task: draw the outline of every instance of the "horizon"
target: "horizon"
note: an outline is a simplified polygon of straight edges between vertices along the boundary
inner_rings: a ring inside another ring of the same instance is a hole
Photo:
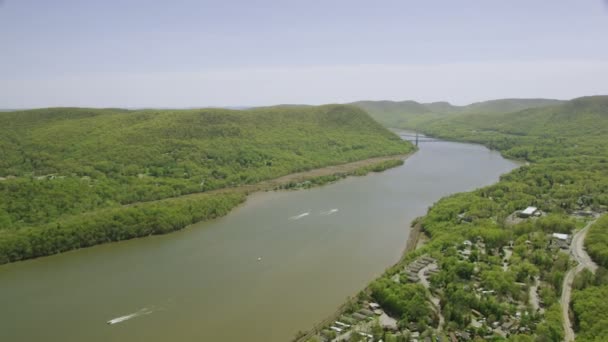
[[[481,103],[505,100],[554,100],[566,102],[582,98],[593,97],[601,97],[608,96],[608,94],[591,94],[578,97],[561,99],[557,98],[543,98],[539,97],[515,98],[495,98],[462,104],[457,104],[447,101],[440,101],[424,102],[412,99],[393,100],[381,99],[372,100],[368,99],[358,100],[345,103],[323,103],[317,104],[295,103],[280,103],[263,105],[251,106],[244,105],[240,106],[236,105],[218,106],[195,106],[173,107],[118,107],[96,106],[62,106],[46,107],[12,108],[4,108],[0,107],[0,111],[20,111],[50,108],[80,108],[103,109],[120,109],[137,111],[138,110],[180,110],[203,109],[214,109],[243,110],[268,107],[291,106],[313,106],[336,105],[348,105],[360,102],[390,102],[394,103],[413,102],[425,105],[436,103],[446,103],[455,107],[465,107]]]
[[[424,103],[444,101],[459,105],[504,98],[538,98],[569,99],[595,94],[608,94],[608,45],[603,43],[608,33],[608,7],[603,0],[587,0],[578,2],[542,0],[534,3],[518,0],[504,4],[468,0],[457,3],[437,0],[422,4],[388,0],[370,8],[366,2],[339,0],[301,4],[266,0],[255,4],[244,1],[184,1],[174,4],[158,1],[133,1],[126,4],[115,0],[100,2],[9,0],[0,2],[0,42],[6,51],[0,58],[0,108],[17,109],[54,107],[131,108],[253,107],[297,103],[316,105],[330,103],[348,103],[364,99],[400,101],[405,98]]]

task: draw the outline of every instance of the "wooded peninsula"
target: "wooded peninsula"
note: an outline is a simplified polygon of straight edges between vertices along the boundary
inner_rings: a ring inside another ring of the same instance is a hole
[[[353,106],[339,105],[272,107],[245,110],[208,109],[192,110],[146,110],[55,108],[0,113],[0,264],[47,255],[108,242],[170,232],[199,221],[211,219],[224,215],[246,198],[246,192],[229,190],[294,173],[381,156],[402,155],[413,151],[414,147],[370,118],[364,111]],[[353,176],[402,164],[401,160],[382,162],[353,171]],[[346,176],[339,174],[313,178],[306,186],[326,183]],[[284,188],[301,187],[296,183],[288,184]],[[209,193],[219,188],[225,191]]]

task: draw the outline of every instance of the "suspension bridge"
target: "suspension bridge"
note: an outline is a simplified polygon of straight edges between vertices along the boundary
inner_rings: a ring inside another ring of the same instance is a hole
[[[424,143],[429,142],[440,142],[441,140],[425,136],[420,134],[416,132],[417,133],[400,133],[399,136],[403,139],[413,143],[417,146],[419,145],[417,144],[424,142]]]

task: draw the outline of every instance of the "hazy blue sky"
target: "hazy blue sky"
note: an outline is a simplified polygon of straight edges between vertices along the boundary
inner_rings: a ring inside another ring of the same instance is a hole
[[[593,94],[608,94],[608,5],[602,0],[447,0],[385,1],[333,0],[280,1],[28,0],[0,0],[0,108],[56,106],[138,107],[224,106],[343,102],[365,99],[380,99],[432,101],[447,100],[458,104],[501,97],[538,97],[569,98]]]

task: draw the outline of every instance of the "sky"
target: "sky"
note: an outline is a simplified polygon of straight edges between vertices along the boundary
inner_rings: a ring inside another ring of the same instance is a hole
[[[308,104],[341,103],[362,100],[414,100],[422,102],[445,101],[460,105],[497,98],[550,98],[569,99],[585,95],[608,94],[608,0],[418,0],[372,1],[366,0],[244,1],[66,0],[0,0],[0,108],[27,108],[57,106],[103,107],[172,107],[253,106],[289,103]]]

